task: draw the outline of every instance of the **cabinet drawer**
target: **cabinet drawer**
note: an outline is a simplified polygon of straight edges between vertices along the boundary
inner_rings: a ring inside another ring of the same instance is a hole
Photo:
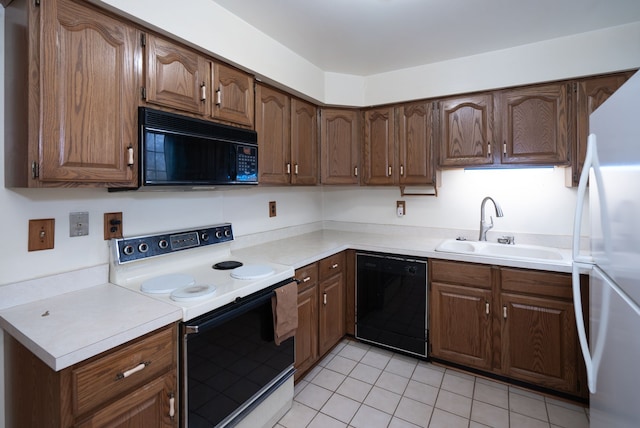
[[[503,291],[514,291],[527,294],[533,294],[568,299],[572,299],[572,292],[571,275],[562,273],[525,270],[526,269],[503,268],[500,270],[501,280],[501,286]]]
[[[73,410],[75,415],[81,415],[118,396],[147,383],[168,370],[175,368],[176,362],[176,326],[174,325],[122,346],[111,352],[102,355],[72,370]],[[126,372],[139,366],[145,364],[144,368],[125,376]]]
[[[327,278],[344,270],[346,258],[344,252],[341,252],[323,259],[319,261],[319,275],[321,280]]]
[[[299,281],[298,286],[298,291],[302,291],[318,283],[318,263],[314,263],[295,270],[295,278]]]
[[[432,282],[441,282],[483,288],[491,288],[492,283],[491,278],[491,267],[462,262],[454,262],[432,259],[430,267]]]

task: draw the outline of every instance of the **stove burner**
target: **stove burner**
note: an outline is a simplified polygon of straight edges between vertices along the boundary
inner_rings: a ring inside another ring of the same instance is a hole
[[[213,265],[213,269],[222,270],[228,270],[237,268],[242,266],[243,264],[242,262],[236,261],[223,261]]]
[[[151,278],[143,282],[140,287],[140,290],[145,293],[152,294],[162,294],[169,293],[178,288],[190,286],[195,284],[195,278],[190,275],[179,273],[174,273]]]
[[[187,301],[199,299],[208,296],[216,292],[216,287],[211,285],[194,285],[177,289],[171,292],[170,298],[175,301]]]
[[[265,265],[244,265],[246,266],[239,267],[232,270],[231,275],[234,278],[244,280],[252,280],[264,278],[269,276],[276,272],[274,270],[271,266]]]

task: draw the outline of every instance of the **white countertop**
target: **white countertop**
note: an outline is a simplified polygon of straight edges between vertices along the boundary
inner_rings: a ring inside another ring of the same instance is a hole
[[[430,238],[421,236],[380,234],[365,232],[353,232],[338,230],[322,230],[283,239],[277,240],[236,250],[232,249],[232,253],[239,258],[260,255],[275,263],[290,265],[296,269],[323,258],[347,249],[392,253],[410,256],[433,258],[542,270],[571,273],[571,250],[559,250],[564,256],[564,260],[524,259],[511,259],[499,257],[452,253],[435,251],[435,248],[444,240],[439,238]]]
[[[1,287],[0,297],[10,305],[0,305],[0,326],[18,340],[53,369],[60,370],[183,318],[182,310],[175,306],[109,283],[103,266],[82,271],[73,272]],[[570,251],[562,250],[568,258],[559,261],[535,260],[518,260],[493,257],[437,252],[434,248],[443,240],[415,235],[395,235],[337,230],[321,230],[281,239],[277,239],[238,249],[232,248],[232,257],[238,259],[258,257],[276,263],[290,266],[296,269],[346,249],[373,251],[415,256],[562,272],[571,272]],[[77,284],[78,277],[87,283],[69,290],[69,284]],[[95,272],[92,276],[89,280],[86,272]]]
[[[54,370],[58,371],[181,319],[182,311],[176,307],[108,283],[105,283],[80,290],[74,291],[16,306],[0,311],[0,326]]]

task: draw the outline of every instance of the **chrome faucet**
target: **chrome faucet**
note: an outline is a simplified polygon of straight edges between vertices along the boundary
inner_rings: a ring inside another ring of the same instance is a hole
[[[487,222],[485,218],[485,203],[489,200],[493,203],[496,213],[497,217],[503,217],[503,212],[499,204],[490,197],[486,197],[482,200],[481,207],[480,228],[479,237],[479,241],[486,241],[486,235],[487,231],[493,227],[493,219],[490,215],[490,222]]]

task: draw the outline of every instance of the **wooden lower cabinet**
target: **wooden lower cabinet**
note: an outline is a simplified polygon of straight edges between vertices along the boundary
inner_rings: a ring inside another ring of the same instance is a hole
[[[344,276],[346,256],[344,251],[296,270],[295,276],[299,283],[298,290],[298,327],[295,338],[295,366],[296,370],[295,381],[299,380],[323,356],[341,340],[346,333],[345,328],[345,283]]]
[[[177,366],[177,328],[175,324],[156,331],[92,358],[58,371],[53,370],[11,336],[5,334],[6,398],[6,424],[12,427],[44,427],[61,428],[72,427],[178,427]],[[123,373],[143,363],[145,367],[127,376]]]
[[[491,299],[491,290],[473,287],[434,283],[431,290],[431,326],[432,356],[467,366],[487,370],[491,369],[491,356],[492,346],[491,342],[490,317],[486,310],[486,306]]]
[[[502,340],[502,370],[508,376],[552,389],[568,392],[579,392],[577,373],[578,353],[573,303],[549,298],[502,293],[501,298],[503,307]]]
[[[299,282],[298,289],[298,326],[295,337],[295,364],[296,372],[293,379],[297,380],[314,365],[318,358],[318,265],[315,263],[296,270],[295,275]]]
[[[570,274],[438,260],[431,259],[430,264],[430,335],[431,357],[578,397],[587,397],[586,376],[579,349],[572,297],[571,278]]]

